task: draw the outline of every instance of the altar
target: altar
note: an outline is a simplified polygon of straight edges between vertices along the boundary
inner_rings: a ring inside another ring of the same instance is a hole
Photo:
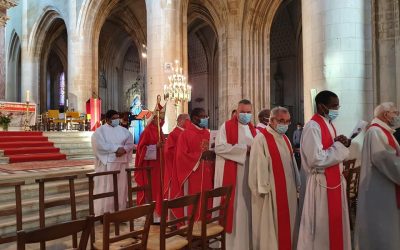
[[[11,102],[0,101],[0,112],[3,114],[12,114],[11,119],[8,130],[13,131],[25,130],[24,129],[24,120],[25,122],[27,111],[28,113],[28,117],[29,126],[34,126],[36,122],[36,104],[34,103],[29,103],[28,107],[27,104],[28,103]]]

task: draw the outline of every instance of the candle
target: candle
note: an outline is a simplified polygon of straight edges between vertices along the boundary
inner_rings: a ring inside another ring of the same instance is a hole
[[[66,99],[66,107],[70,107],[68,106],[69,102],[68,104],[68,99]]]
[[[26,102],[29,102],[30,100],[30,92],[28,89],[26,92]]]

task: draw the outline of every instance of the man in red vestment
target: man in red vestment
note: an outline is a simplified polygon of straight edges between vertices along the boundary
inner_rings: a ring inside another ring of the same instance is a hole
[[[162,149],[164,141],[164,136],[161,129],[164,123],[164,117],[161,112],[159,122],[160,120],[160,134],[158,128],[158,119],[157,115],[154,115],[152,120],[146,127],[141,135],[137,149],[135,163],[135,168],[146,167],[151,167],[151,174],[152,194],[152,198],[156,203],[156,207],[155,220],[160,219],[156,217],[161,215],[162,190],[161,183],[161,174],[162,170],[161,157]],[[147,184],[148,180],[147,180],[145,172],[141,171],[134,173],[135,180],[138,186],[142,186]],[[144,192],[139,192],[137,198],[138,204],[143,204],[145,201]]]
[[[179,137],[186,127],[186,123],[190,123],[190,118],[188,114],[180,114],[177,119],[177,125],[168,136],[164,148],[165,169],[164,176],[164,182],[163,197],[166,199],[172,199],[176,197],[175,195],[179,190],[179,185],[178,185],[176,169],[174,165],[174,161],[176,149],[177,142]],[[172,193],[173,195],[169,195]]]
[[[210,134],[207,128],[208,126],[208,118],[203,108],[194,108],[190,115],[192,122],[187,124],[185,131],[182,132],[178,140],[175,157],[177,176],[180,189],[186,194],[191,195],[205,190],[209,190],[213,188],[214,169],[213,152],[208,150],[209,146]],[[182,217],[183,215],[183,210],[174,211],[177,218]],[[198,220],[199,216],[198,210],[195,218]],[[208,205],[212,206],[212,200]],[[199,208],[203,205],[204,204],[200,204]]]

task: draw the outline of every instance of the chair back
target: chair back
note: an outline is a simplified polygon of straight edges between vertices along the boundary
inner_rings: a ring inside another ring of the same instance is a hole
[[[47,114],[47,118],[50,119],[59,119],[59,110],[48,110]]]
[[[232,186],[228,186],[224,187],[220,187],[212,190],[202,192],[201,222],[201,231],[202,237],[207,235],[207,224],[218,222],[224,229],[223,233],[225,233],[225,230],[227,218],[227,211],[232,191]],[[213,200],[217,198],[221,199],[219,204],[210,208],[208,206],[209,200]]]
[[[346,178],[349,173],[349,170],[355,168],[356,160],[357,159],[349,159],[351,160],[347,160],[343,162],[344,170],[343,169],[343,174]]]
[[[75,192],[74,180],[77,179],[77,175],[72,175],[70,176],[65,176],[55,177],[36,179],[36,181],[39,185],[39,222],[40,228],[45,228],[45,210],[53,207],[65,205],[70,205],[71,220],[77,220]],[[58,181],[68,181],[69,185],[69,194],[70,192],[69,198],[59,199],[48,201],[45,200],[45,183],[55,182]],[[75,233],[72,238],[73,238],[73,247],[76,248],[77,246],[77,236]],[[41,249],[45,249],[45,242],[41,242]]]
[[[357,168],[353,168],[349,169],[349,173],[346,179],[347,183],[347,192],[348,200],[359,197],[358,196],[358,190],[360,178],[360,171],[361,167],[355,167]]]
[[[109,250],[111,244],[119,242],[123,240],[132,240],[128,243],[126,243],[118,249],[141,249],[145,250],[147,248],[147,244],[151,221],[152,215],[154,211],[155,205],[154,201],[153,203],[140,206],[133,207],[128,209],[112,213],[105,213],[103,219],[103,250]],[[145,222],[143,226],[136,230],[133,227],[129,232],[114,236],[110,236],[110,229],[111,223],[115,224],[119,224],[124,222],[130,221],[144,217],[145,217]]]
[[[166,246],[166,239],[167,239],[176,235],[185,235],[188,242],[187,249],[191,249],[192,234],[195,215],[197,210],[200,197],[200,193],[195,195],[185,196],[171,200],[164,199],[162,205],[162,211],[160,225],[160,250],[165,250]],[[174,218],[170,220],[168,219],[168,215],[171,209],[178,208],[184,208],[187,207],[191,207],[187,215],[180,218]],[[180,225],[185,224],[185,227]]]
[[[77,233],[82,232],[79,244],[80,245],[76,248],[80,250],[85,250],[86,248],[91,229],[93,226],[93,216],[89,216],[85,219],[71,221],[39,229],[28,232],[26,232],[23,230],[17,232],[17,250],[25,250],[26,244],[30,244],[34,243],[43,242],[59,239],[68,236],[72,235],[76,235]]]
[[[89,185],[89,214],[95,216],[95,221],[99,221],[103,219],[103,215],[100,215],[96,216],[94,212],[94,201],[98,199],[104,199],[102,198],[112,197],[114,201],[114,211],[119,211],[118,194],[118,190],[117,175],[121,172],[118,170],[114,170],[116,171],[109,171],[97,172],[87,173],[86,176],[88,177]],[[106,175],[112,176],[113,182],[113,191],[102,193],[100,193],[94,194],[94,178],[102,176],[108,176]],[[95,241],[95,234],[94,227],[92,228],[90,240],[91,238],[91,243],[92,245]],[[119,224],[115,224],[115,232],[118,236],[119,232]]]
[[[15,207],[6,209],[0,210],[0,217],[15,215],[16,219],[16,231],[15,233],[9,236],[4,236],[0,235],[0,244],[16,241],[17,237],[16,238],[16,233],[17,231],[22,230],[22,212],[21,191],[21,186],[25,184],[25,182],[23,181],[20,181],[16,182],[1,183],[0,188],[7,188],[9,187],[14,188],[15,196]]]

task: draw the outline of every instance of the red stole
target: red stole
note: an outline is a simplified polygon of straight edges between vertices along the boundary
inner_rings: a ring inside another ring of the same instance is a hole
[[[232,186],[231,198],[229,202],[227,214],[227,218],[226,231],[228,233],[232,233],[233,224],[233,220],[234,204],[236,188],[237,168],[237,163],[233,161],[229,160],[225,160],[222,186]],[[226,133],[227,143],[233,145],[238,144],[238,120],[236,115],[235,117],[225,123],[225,127]],[[256,131],[252,123],[249,123],[248,125],[254,138],[256,135]]]
[[[328,210],[329,220],[329,228],[330,250],[343,250],[343,233],[342,210],[342,201],[341,192],[342,194],[341,186],[334,189],[327,189]],[[334,139],[331,135],[329,129],[324,120],[320,115],[316,114],[312,118],[312,120],[318,123],[320,127],[321,131],[321,136],[323,148],[325,150],[332,146],[334,142]],[[329,187],[335,187],[341,183],[341,176],[339,164],[338,164],[325,168],[325,175],[328,188]],[[331,124],[335,132],[336,137],[336,131],[333,125]]]
[[[275,140],[272,134],[265,129],[261,130],[261,132],[264,136],[266,140],[271,158],[274,178],[275,184],[275,190],[277,211],[278,233],[278,250],[292,250],[291,236],[290,219],[290,214],[288,201],[287,196],[287,190],[285,174],[283,165],[279,150]],[[284,134],[283,137],[286,143],[290,153],[293,154],[288,138]]]
[[[383,131],[387,138],[390,146],[395,150],[397,155],[399,156],[400,152],[397,149],[395,141],[392,134],[386,129],[380,125],[376,123],[372,124],[371,123],[370,127],[374,126],[379,128]],[[400,210],[400,187],[399,185],[395,185],[396,191],[396,195],[397,205]]]
[[[164,175],[164,179],[163,198],[165,199],[169,199],[168,194],[170,192],[178,190],[171,187],[174,185],[178,185],[177,183],[174,163],[174,159],[176,150],[177,142],[180,135],[183,131],[183,129],[177,127],[169,134],[164,147],[164,168],[165,170]],[[171,197],[175,197],[174,194],[171,193]]]

